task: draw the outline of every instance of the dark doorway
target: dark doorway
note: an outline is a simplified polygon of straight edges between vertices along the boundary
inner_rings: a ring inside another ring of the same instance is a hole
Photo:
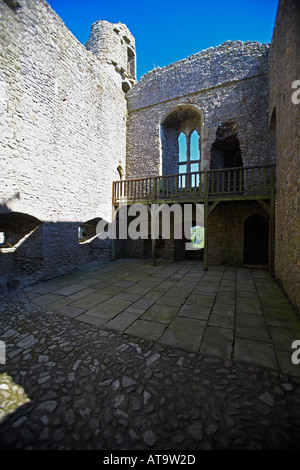
[[[239,139],[238,139],[234,123],[224,123],[223,125],[219,126],[216,135],[216,139],[211,148],[211,154],[210,169],[215,169],[238,168],[243,166],[242,154],[241,152]],[[234,172],[225,172],[223,175],[223,180],[219,179],[216,172],[211,183],[213,191],[224,192],[224,188],[227,192],[228,190],[232,191],[238,189],[242,190],[243,186],[242,173],[238,172],[234,175]]]
[[[223,139],[217,139],[212,146],[211,153],[211,169],[240,167],[243,166],[242,156],[240,147],[239,140],[234,134],[233,136],[229,136]]]
[[[267,265],[268,261],[268,236],[269,230],[268,223],[262,215],[258,214],[254,214],[247,219],[244,225],[244,265]]]

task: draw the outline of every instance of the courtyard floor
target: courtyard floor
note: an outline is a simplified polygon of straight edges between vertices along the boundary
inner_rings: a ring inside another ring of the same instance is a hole
[[[149,261],[127,259],[119,260],[114,263],[91,263],[82,267],[77,273],[29,287],[25,289],[28,298],[41,307],[49,311],[66,316],[76,321],[88,323],[97,327],[143,338],[195,353],[223,359],[231,359],[282,370],[300,376],[300,369],[291,362],[292,341],[300,339],[300,319],[276,283],[265,270],[258,270],[217,267],[204,271],[202,262],[185,261],[174,263],[158,262],[158,266],[153,267]]]
[[[9,293],[0,299],[0,339],[6,343],[6,364],[0,364],[0,449],[159,449],[190,450],[215,449],[297,449],[300,442],[300,366],[292,362],[292,342],[300,338],[300,319],[275,281],[264,270],[212,267],[204,273],[202,262],[188,261],[173,263],[158,260],[157,267],[147,260],[122,259],[114,262],[88,263],[75,273]]]

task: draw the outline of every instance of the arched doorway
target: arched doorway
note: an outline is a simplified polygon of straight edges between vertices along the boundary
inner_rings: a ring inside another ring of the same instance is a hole
[[[269,225],[266,219],[260,214],[257,213],[252,215],[245,221],[244,226],[244,265],[261,265],[265,266],[268,262],[268,245],[269,229]]]

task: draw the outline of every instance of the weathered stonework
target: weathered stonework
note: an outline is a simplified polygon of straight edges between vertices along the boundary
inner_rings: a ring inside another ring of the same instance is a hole
[[[270,53],[269,67],[270,87],[270,95],[269,112],[270,126],[276,134],[277,161],[276,228],[275,251],[275,268],[277,277],[295,305],[300,309],[300,173],[300,103],[296,104],[292,102],[292,95],[296,90],[292,88],[292,83],[300,78],[300,4],[298,0],[281,0],[279,4]]]
[[[88,47],[94,54],[81,45],[56,14],[44,0],[19,0],[17,9],[12,8],[12,2],[0,2],[0,25],[1,29],[0,46],[0,127],[2,164],[1,173],[1,212],[21,213],[36,217],[44,225],[39,232],[39,242],[32,238],[26,240],[27,251],[32,253],[33,258],[39,256],[39,266],[31,271],[38,278],[51,277],[75,269],[79,263],[91,257],[87,252],[97,252],[100,257],[107,259],[109,255],[106,247],[102,250],[98,239],[92,241],[90,247],[79,245],[77,235],[79,224],[96,217],[109,220],[111,216],[112,181],[119,178],[118,167],[125,171],[126,127],[126,101],[123,82],[129,78],[131,87],[135,80],[135,67],[131,67],[124,77],[118,68],[126,67],[129,46],[131,55],[135,54],[134,40],[126,27],[120,24],[97,24],[97,36],[94,25]],[[130,44],[125,46],[119,41],[119,47],[109,48],[110,32],[118,28],[117,38],[122,33]],[[10,257],[15,259],[15,272],[22,273],[17,262],[18,255],[10,253]],[[96,52],[104,47],[109,51],[103,55]],[[6,263],[3,252],[1,258]]]
[[[192,132],[197,133],[198,170],[277,163],[275,262],[276,274],[296,307],[300,308],[299,209],[299,131],[300,105],[292,102],[292,82],[300,79],[299,53],[300,49],[300,9],[298,0],[280,0],[274,33],[271,45],[254,42],[228,41],[215,48],[210,48],[166,67],[155,69],[144,76],[136,84],[136,61],[135,40],[125,24],[98,21],[92,25],[90,37],[85,46],[80,44],[45,0],[0,0],[0,145],[1,149],[0,220],[0,236],[6,235],[0,254],[0,290],[72,272],[81,263],[97,259],[110,259],[111,241],[96,238],[96,221],[112,218],[112,182],[124,177],[133,178],[174,174],[179,172],[179,134],[185,135],[188,155]],[[268,205],[253,201],[239,202],[222,202],[214,207],[209,217],[208,228],[209,240],[208,263],[244,266],[247,240],[256,226],[264,231],[270,222]],[[150,237],[144,240],[120,240],[114,247],[116,256],[150,257],[152,244]],[[202,251],[190,253],[184,251],[184,240],[157,240],[157,255],[174,260],[193,256],[200,259]]]
[[[156,69],[144,76],[127,95],[129,116],[128,120],[127,177],[138,177],[163,174],[163,137],[162,127],[171,112],[177,109],[190,109],[191,116],[198,114],[201,121],[201,169],[210,169],[211,148],[216,138],[216,133],[220,125],[229,121],[234,123],[241,148],[244,165],[263,163],[271,163],[275,161],[274,137],[268,128],[268,45],[253,42],[229,41],[216,48],[211,48],[162,69]],[[173,154],[173,169],[176,169],[177,155]]]
[[[234,137],[240,150],[241,165],[269,164],[275,162],[275,143],[274,134],[268,127],[268,44],[234,41],[228,41],[215,49],[211,48],[169,66],[149,72],[127,93],[129,114],[128,123],[127,158],[127,177],[153,176],[178,173],[178,137],[181,131],[188,135],[190,130],[196,129],[200,139],[200,170],[225,167],[215,148],[217,141],[229,137]],[[260,213],[264,210],[256,203],[240,204],[223,203],[213,211],[209,221],[209,264],[229,264],[239,266],[244,265],[244,222],[251,214]],[[181,256],[198,256],[197,252],[185,254],[178,248],[174,255],[174,241],[168,254],[166,242],[163,251],[165,257],[176,259],[181,251]],[[230,166],[240,166],[235,161]]]
[[[232,202],[228,203],[224,202],[220,203],[212,212],[209,219],[209,263],[212,265],[218,265],[222,264],[232,266],[242,266],[245,264],[244,255],[245,223],[249,217],[255,214],[260,214],[268,223],[268,215],[260,205],[255,202]]]

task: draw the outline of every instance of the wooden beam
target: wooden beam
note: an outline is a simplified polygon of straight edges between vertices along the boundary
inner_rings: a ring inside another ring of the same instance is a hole
[[[157,194],[157,179],[155,176],[153,179],[153,187],[152,202],[154,203],[156,202]]]
[[[221,201],[216,201],[214,202],[213,202],[209,208],[209,216],[211,213],[214,209],[219,203]]]
[[[265,201],[261,199],[257,199],[257,202],[261,205],[268,215],[270,215],[270,207]]]

